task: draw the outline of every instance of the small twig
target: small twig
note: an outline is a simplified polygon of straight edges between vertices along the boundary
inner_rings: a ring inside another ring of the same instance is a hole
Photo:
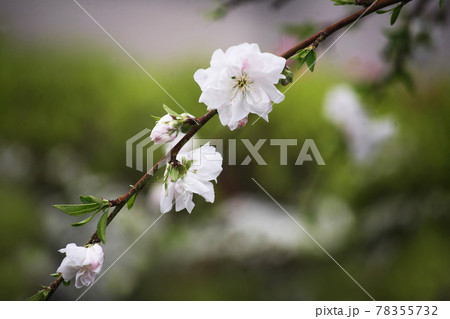
[[[403,1],[401,0],[379,0],[369,8],[370,9],[365,8],[331,25],[316,33],[287,51],[280,56],[287,59],[295,55],[298,51],[307,47],[312,44],[321,36],[326,35],[323,40],[331,34],[361,18],[381,9]]]

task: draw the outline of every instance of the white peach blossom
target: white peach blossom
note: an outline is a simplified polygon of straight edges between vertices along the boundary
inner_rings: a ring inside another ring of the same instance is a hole
[[[206,104],[208,110],[217,109],[221,123],[233,130],[239,126],[239,121],[247,117],[249,113],[254,113],[268,121],[268,115],[272,109],[272,102],[279,103],[284,100],[284,96],[274,85],[286,77],[281,74],[287,61],[283,58],[269,53],[261,53],[259,46],[255,44],[244,43],[239,45],[230,47],[225,53],[220,48],[214,52],[208,69],[198,69],[194,75],[194,79],[199,85],[202,91],[199,101]]]
[[[74,243],[70,243],[64,248],[58,251],[66,254],[66,256],[57,270],[57,272],[62,274],[64,280],[69,281],[75,277],[75,288],[81,288],[84,286],[89,286],[93,284],[96,277],[101,271],[104,259],[104,254],[102,248],[98,243],[88,247],[78,246]]]
[[[194,193],[198,194],[204,198],[207,202],[214,202],[215,197],[213,184],[211,180],[215,181],[222,170],[222,155],[217,152],[215,148],[207,143],[201,147],[188,152],[182,152],[177,155],[177,159],[182,167],[179,168],[169,167],[173,164],[168,164],[165,174],[165,182],[162,187],[160,203],[160,208],[162,213],[169,212],[175,204],[175,210],[179,211],[186,208],[190,214],[195,205],[192,199]],[[177,176],[176,180],[172,180],[175,173]],[[175,172],[172,170],[178,170]]]

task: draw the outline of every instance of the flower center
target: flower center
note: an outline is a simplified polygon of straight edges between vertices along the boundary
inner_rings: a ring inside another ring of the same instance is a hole
[[[235,76],[232,77],[233,83],[234,94],[232,95],[234,96],[239,93],[247,94],[250,90],[250,86],[253,82],[246,73],[242,73],[241,75]]]

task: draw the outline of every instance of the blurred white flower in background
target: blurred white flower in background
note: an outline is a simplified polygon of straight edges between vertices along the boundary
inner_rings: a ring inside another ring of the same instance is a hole
[[[320,249],[296,223],[284,212],[270,200],[248,194],[228,198],[218,206],[214,206],[216,210],[199,224],[184,229],[177,234],[178,240],[167,254],[173,256],[180,265],[184,263],[189,264],[209,260],[225,258],[231,258],[239,260],[243,258],[251,258],[255,261],[263,259],[281,262],[296,255],[307,254],[321,254]],[[345,241],[355,224],[354,213],[345,201],[337,197],[322,194],[308,209],[312,212],[308,217],[305,210],[283,205],[306,230],[328,250],[332,251],[341,245]]]
[[[284,100],[284,95],[276,89],[275,85],[285,76],[281,74],[287,61],[283,58],[269,53],[261,53],[259,46],[255,44],[244,43],[239,45],[230,47],[225,53],[220,48],[214,52],[208,69],[198,69],[194,75],[194,79],[199,85],[202,91],[199,101],[206,104],[208,110],[217,109],[221,123],[233,130],[239,126],[243,126],[243,119],[247,117],[249,113],[254,113],[268,121],[268,115],[272,109],[272,102],[279,103]]]
[[[328,119],[339,127],[345,134],[351,155],[356,162],[366,162],[375,156],[381,145],[394,135],[396,130],[393,120],[389,118],[377,119],[372,119],[365,111],[352,88],[346,85],[339,85],[334,88],[327,94],[324,107],[325,115]]]

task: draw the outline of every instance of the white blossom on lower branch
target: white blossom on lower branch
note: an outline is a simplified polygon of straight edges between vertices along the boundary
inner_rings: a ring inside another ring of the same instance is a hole
[[[169,212],[174,205],[176,212],[186,208],[190,214],[195,205],[192,199],[194,193],[198,194],[204,198],[207,202],[214,202],[215,197],[213,185],[211,181],[217,179],[222,170],[222,155],[216,151],[215,147],[211,146],[207,143],[201,147],[188,152],[180,153],[177,156],[177,163],[171,163],[167,164],[161,195],[160,208],[162,213]]]
[[[92,285],[96,277],[101,271],[104,259],[104,254],[102,248],[98,243],[88,247],[78,246],[74,243],[70,243],[64,248],[58,251],[66,254],[66,256],[57,270],[57,272],[62,274],[64,281],[69,281],[75,277],[75,287],[80,288]]]
[[[220,48],[214,52],[211,59],[211,66],[207,69],[198,69],[194,75],[194,79],[199,85],[202,91],[199,101],[207,105],[208,110],[217,109],[221,123],[233,130],[238,127],[239,121],[247,117],[249,113],[254,113],[268,121],[268,115],[272,109],[272,102],[278,103],[284,100],[284,96],[274,85],[286,77],[281,74],[287,61],[283,58],[269,53],[261,53],[259,45],[244,43],[239,45],[230,47],[225,53]]]

